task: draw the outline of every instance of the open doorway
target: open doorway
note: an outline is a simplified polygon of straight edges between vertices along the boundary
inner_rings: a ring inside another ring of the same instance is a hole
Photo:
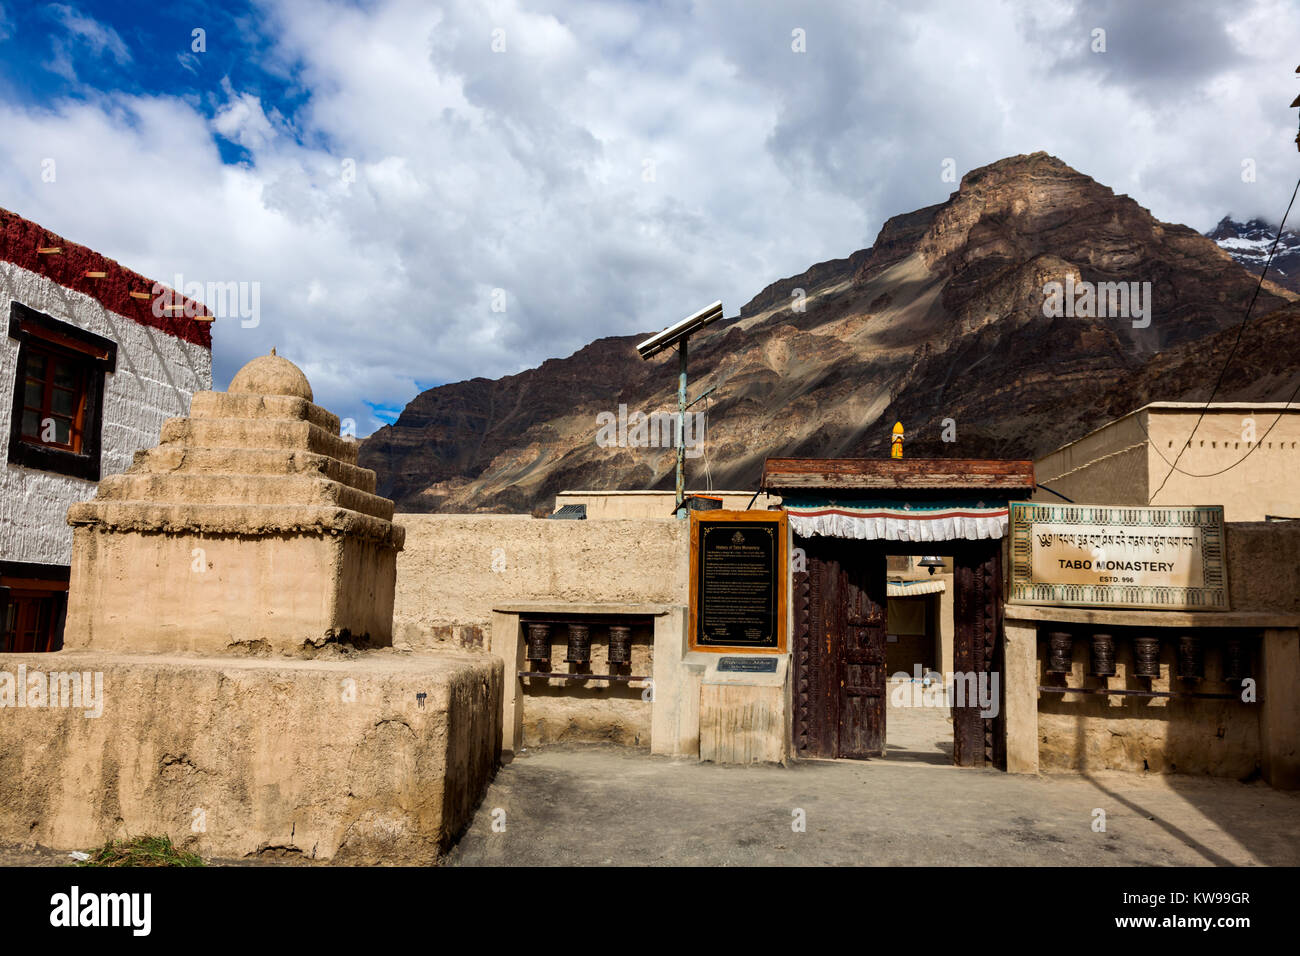
[[[953,660],[952,560],[935,554],[889,555],[887,559],[886,661],[887,665],[886,728],[885,758],[950,765],[953,755],[953,726],[948,697]]]

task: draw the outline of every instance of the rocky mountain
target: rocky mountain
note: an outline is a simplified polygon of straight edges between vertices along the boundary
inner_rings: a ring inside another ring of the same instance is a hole
[[[1227,215],[1206,235],[1256,276],[1261,273],[1278,233],[1278,227],[1254,218],[1244,223],[1238,222]],[[1269,269],[1268,278],[1289,290],[1300,293],[1300,234],[1289,229],[1282,233]]]
[[[738,312],[691,339],[691,395],[716,387],[708,402],[706,454],[688,461],[688,481],[695,487],[709,475],[715,488],[755,488],[766,456],[885,456],[894,420],[905,423],[909,457],[1035,457],[1148,400],[1186,398],[1219,371],[1198,347],[1240,322],[1257,280],[1213,241],[1186,226],[1159,222],[1135,202],[1042,152],[1008,158],[968,173],[947,201],[888,220],[872,247],[769,285]],[[648,413],[672,408],[677,357],[670,351],[646,363],[634,351],[641,335],[599,339],[570,356],[512,376],[443,385],[416,396],[397,421],[364,441],[360,462],[380,473],[380,489],[406,511],[532,511],[570,488],[671,488],[676,456],[671,447],[598,444],[601,424],[621,408]],[[1295,317],[1292,292],[1268,281],[1253,314]],[[1280,392],[1289,376],[1278,375],[1256,388]],[[1294,351],[1273,358],[1293,367]]]

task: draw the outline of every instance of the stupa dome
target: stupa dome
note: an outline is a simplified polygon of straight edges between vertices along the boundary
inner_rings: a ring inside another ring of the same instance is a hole
[[[305,375],[295,364],[276,354],[273,347],[269,355],[256,357],[238,371],[231,382],[227,392],[266,395],[279,395],[299,397],[313,402],[313,392]]]

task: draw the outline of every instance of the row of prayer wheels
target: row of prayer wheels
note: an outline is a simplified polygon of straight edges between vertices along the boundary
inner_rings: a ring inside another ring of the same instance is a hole
[[[1178,677],[1188,680],[1204,679],[1204,638],[1197,634],[1182,634],[1168,640],[1176,640]],[[1157,679],[1160,675],[1160,659],[1161,637],[1153,635],[1137,635],[1132,638],[1133,648],[1133,675]],[[1237,636],[1228,636],[1221,642],[1222,660],[1222,681],[1238,681],[1249,676],[1250,662],[1246,640]],[[1090,676],[1107,677],[1116,675],[1115,640],[1112,634],[1096,633],[1090,636]],[[1046,670],[1050,673],[1066,674],[1071,671],[1075,634],[1068,632],[1048,633],[1049,652]]]
[[[552,624],[545,622],[529,622],[527,628],[526,657],[528,661],[551,662],[551,646]],[[588,663],[591,658],[591,646],[590,625],[570,622],[567,626],[567,651],[565,661],[569,663]],[[631,663],[631,626],[610,625],[608,629],[608,660],[610,664]]]

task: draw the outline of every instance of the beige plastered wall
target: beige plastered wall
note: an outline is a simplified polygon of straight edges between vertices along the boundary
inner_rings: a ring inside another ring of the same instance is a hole
[[[1300,517],[1300,409],[1287,412],[1234,405],[1231,409],[1210,411],[1196,429],[1196,411],[1176,412],[1156,411],[1150,416],[1151,454],[1148,463],[1153,505],[1222,503],[1227,522],[1263,521],[1267,516]],[[1180,449],[1191,437],[1191,441],[1160,493],[1155,493]]]
[[[407,529],[405,548],[398,556],[394,622],[394,643],[418,651],[449,646],[490,648],[506,662],[507,750],[556,741],[587,740],[650,747],[655,702],[643,683],[518,680],[514,674],[526,666],[517,649],[523,639],[519,612],[494,610],[532,604],[551,607],[555,613],[578,607],[596,617],[592,627],[591,674],[608,673],[606,631],[598,616],[612,611],[644,619],[644,626],[634,627],[631,674],[655,676],[658,648],[681,643],[663,635],[664,628],[684,633],[684,615],[676,611],[688,603],[689,524],[674,518],[587,520],[540,519],[521,515],[402,515],[394,518]],[[552,667],[567,673],[565,628],[553,628]],[[494,626],[503,632],[494,639]]]
[[[1187,405],[1173,408],[1153,405],[1121,418],[1038,460],[1034,465],[1037,481],[1077,503],[1101,505],[1188,505],[1223,504],[1226,522],[1262,521],[1268,516],[1300,517],[1300,499],[1295,478],[1300,469],[1300,408],[1287,411],[1264,404],[1222,403],[1214,405],[1201,420],[1201,406]],[[1040,487],[1032,500],[1044,503],[1059,503],[1061,499]],[[1177,471],[1169,468],[1177,459]]]
[[[1258,775],[1282,790],[1300,788],[1300,527],[1300,522],[1247,522],[1225,527],[1231,611],[1196,613],[1093,609],[1006,608],[1006,709],[1008,770],[1013,772],[1119,770],[1198,774],[1242,778]],[[1056,683],[1046,672],[1048,631],[1074,632],[1072,671],[1065,682],[1073,687],[1235,694],[1231,700],[1038,693],[1038,686]],[[1222,642],[1227,628],[1244,637],[1249,649],[1249,673],[1256,681],[1255,700],[1241,700],[1241,687],[1222,682]],[[1133,660],[1130,636],[1136,632],[1161,636],[1161,676],[1149,681],[1130,676]],[[1177,678],[1177,636],[1200,631],[1204,648],[1204,679],[1190,684]],[[1117,675],[1104,682],[1088,675],[1090,634],[1115,634]]]
[[[652,491],[640,490],[618,491],[590,491],[577,490],[560,492],[555,499],[555,510],[567,504],[581,504],[586,506],[587,520],[651,518],[659,519],[671,516],[676,504],[675,491]],[[728,510],[746,510],[752,500],[752,510],[766,510],[780,505],[781,497],[761,494],[755,500],[754,491],[711,491],[691,490],[686,495],[704,495],[722,499],[722,508]]]

